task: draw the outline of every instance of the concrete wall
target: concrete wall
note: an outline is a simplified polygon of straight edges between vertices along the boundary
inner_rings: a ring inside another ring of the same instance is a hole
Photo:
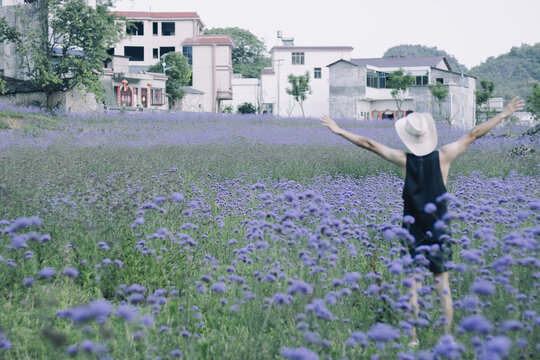
[[[4,18],[10,26],[14,26],[19,31],[24,30],[25,33],[40,31],[39,15],[35,4],[23,4],[25,5],[13,6],[8,6],[0,7],[0,17]],[[15,44],[7,42],[0,43],[0,70],[3,70],[4,76],[24,80],[29,79],[25,75],[25,70],[21,63],[22,59]]]
[[[260,92],[259,94],[261,107],[261,112],[267,111],[271,113],[276,113],[275,105],[277,102],[276,96],[277,94],[277,76],[270,74],[261,74],[260,79]],[[272,109],[267,109],[267,107],[272,107]],[[234,91],[233,93],[233,99],[234,97]]]
[[[192,94],[186,93],[181,101],[176,103],[172,110],[192,112],[202,112],[202,94]]]
[[[49,101],[50,105],[64,111],[82,111],[80,112],[88,111],[103,110],[103,105],[96,103],[94,94],[85,92],[80,90],[75,89],[65,92],[55,92],[50,96]],[[42,92],[31,92],[27,93],[18,93],[14,94],[0,95],[0,99],[14,102],[20,105],[29,105],[46,106],[47,102],[46,94]]]
[[[0,95],[0,99],[9,101],[14,103],[18,105],[33,105],[44,106],[46,103],[46,97],[45,93],[37,92],[32,92],[30,93],[20,93]]]
[[[214,73],[212,69],[214,68],[213,59],[213,52],[211,44],[210,46],[193,46],[193,64],[192,68],[193,76],[193,88],[194,88],[205,93],[201,97],[202,112],[210,112],[214,111],[214,104],[215,96],[213,84],[213,79]]]
[[[359,67],[346,62],[340,62],[333,65],[329,69],[329,116],[337,118],[355,118],[358,112],[363,112],[367,110],[364,105],[358,106],[358,99],[365,97],[365,86],[361,85],[365,83],[365,67]]]
[[[94,111],[103,109],[103,105],[96,102],[95,95],[86,91],[77,89],[75,89],[65,92],[54,92],[50,99],[50,103],[54,106],[58,106],[60,109],[71,112],[75,112]]]
[[[259,98],[259,79],[245,78],[233,78],[232,82],[233,100],[223,101],[223,106],[232,106],[234,112],[238,112],[237,111],[238,106],[244,103],[250,103],[257,108],[260,105],[258,104]]]

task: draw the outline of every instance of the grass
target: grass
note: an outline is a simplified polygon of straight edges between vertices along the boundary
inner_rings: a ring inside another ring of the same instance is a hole
[[[383,238],[381,227],[392,226],[392,217],[401,213],[399,174],[396,169],[370,153],[351,146],[244,144],[210,144],[167,146],[83,146],[59,144],[42,147],[14,147],[0,151],[0,221],[38,214],[44,224],[33,230],[50,235],[51,240],[44,245],[28,240],[28,249],[10,250],[11,237],[0,234],[0,290],[0,327],[12,342],[12,349],[0,354],[8,359],[66,357],[65,348],[88,339],[108,346],[107,355],[116,358],[170,358],[173,349],[180,349],[186,358],[214,359],[219,358],[263,359],[278,358],[281,347],[305,347],[332,358],[366,358],[377,352],[391,358],[406,350],[407,336],[398,339],[399,349],[378,350],[371,341],[367,348],[346,346],[345,342],[353,330],[368,331],[376,322],[387,322],[397,328],[405,316],[380,298],[361,293],[378,281],[365,278],[366,274],[379,272],[381,293],[396,302],[405,291],[402,281],[406,275],[391,275],[380,257],[393,260],[395,245]],[[468,205],[482,199],[491,205],[503,206],[511,215],[508,224],[486,211],[465,223],[456,222],[455,232],[473,239],[474,247],[485,248],[484,260],[488,266],[504,253],[502,238],[514,231],[526,238],[525,231],[539,225],[534,213],[520,223],[513,216],[538,196],[538,156],[509,157],[495,148],[488,151],[469,151],[456,160],[449,177],[449,191],[474,191],[474,200],[464,199]],[[152,315],[155,323],[147,328],[138,321],[128,322],[112,314],[104,323],[76,324],[55,315],[58,310],[79,306],[97,299],[108,299],[116,306],[130,299],[121,287],[136,283],[146,286],[145,302],[135,304],[140,315]],[[526,304],[498,283],[495,295],[482,300],[486,309],[478,309],[495,324],[509,317],[525,322],[524,311],[537,305],[533,266],[516,266],[508,279],[517,290],[532,299]],[[326,321],[305,309],[314,299],[325,298],[331,289],[330,280],[343,277],[344,270],[360,272],[359,290],[339,297],[336,305],[328,307],[339,321]],[[423,298],[431,326],[420,330],[421,349],[432,351],[442,335],[435,296],[429,292]],[[466,272],[452,271],[456,301],[469,294],[471,283],[481,275],[481,265],[470,263]],[[276,292],[287,293],[289,281],[299,278],[313,285],[313,293],[306,296],[295,295],[289,306],[276,306],[271,300]],[[307,208],[329,206],[328,214],[307,216],[288,225],[279,219],[290,210]],[[522,352],[516,344],[519,337],[528,338],[527,352],[540,340],[538,335],[524,330],[508,335],[514,342],[512,356]],[[314,189],[325,201],[306,198],[289,203],[276,198],[288,192],[298,195]],[[67,126],[64,122],[38,117],[28,120],[37,129]],[[497,181],[510,188],[504,195],[511,199],[497,205],[499,194],[490,192],[488,182]],[[316,248],[308,239],[326,226],[345,238],[323,235]],[[141,212],[144,204],[160,195],[170,197],[158,209]],[[455,335],[467,348],[464,357],[475,357],[470,334]],[[496,228],[496,239],[474,237],[475,230],[484,227]],[[304,338],[305,328],[316,333],[330,345],[308,343]],[[510,249],[517,262],[528,256],[537,256],[537,250]],[[37,272],[50,265],[58,272],[53,279],[38,279]],[[266,227],[250,224],[262,213],[276,212],[276,219],[265,217]],[[66,266],[75,266],[81,273],[74,280],[60,274]],[[224,293],[213,292],[210,287],[222,277],[228,288]],[[98,358],[102,355],[95,346],[93,353],[80,351],[77,358]],[[186,200],[176,203],[169,199],[174,192],[181,192]],[[24,277],[35,276],[34,284],[28,288],[22,285]],[[456,324],[468,315],[464,309],[456,310]],[[112,119],[112,127],[129,127],[126,121]],[[244,277],[244,283],[226,280],[232,274]],[[257,196],[272,193],[272,206]],[[177,244],[187,236],[198,245]],[[531,197],[525,201],[513,201],[519,193]],[[346,243],[354,244],[358,255],[353,257]],[[132,227],[137,217],[144,217],[146,223]],[[150,296],[158,289],[167,289],[166,295]],[[275,268],[275,281],[263,280]],[[518,311],[508,314],[507,304],[513,303]],[[206,274],[213,276],[209,284],[200,279]],[[8,258],[17,263],[16,268],[5,265]],[[349,217],[353,223],[331,223]],[[457,250],[454,263],[464,262]],[[34,255],[26,260],[24,252],[32,250]],[[207,288],[204,293],[197,290],[201,284]],[[252,235],[258,229],[263,233],[260,237]],[[96,245],[104,241],[108,250]],[[261,182],[265,189],[253,188]],[[166,228],[173,236],[159,231]],[[237,245],[226,245],[235,238]],[[314,271],[320,265],[325,271]]]

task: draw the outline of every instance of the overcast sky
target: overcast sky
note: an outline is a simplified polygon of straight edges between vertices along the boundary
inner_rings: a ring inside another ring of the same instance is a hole
[[[419,44],[444,50],[456,57],[458,61],[470,68],[481,63],[491,56],[496,56],[508,52],[512,46],[519,46],[523,43],[531,45],[540,41],[540,0],[373,0],[369,1],[349,0],[314,1],[310,0],[195,0],[191,1],[161,0],[116,0],[116,10],[147,11],[170,11],[197,12],[206,27],[237,27],[248,30],[264,41],[268,49],[277,44],[276,33],[281,29],[285,37],[294,37],[296,45],[308,45],[331,46],[341,45],[354,47],[352,58],[381,57],[389,47],[402,44]]]

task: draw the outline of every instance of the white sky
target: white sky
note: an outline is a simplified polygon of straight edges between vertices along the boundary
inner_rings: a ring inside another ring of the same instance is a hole
[[[195,0],[189,1],[161,0],[116,0],[116,10],[146,11],[170,11],[197,12],[206,27],[237,27],[248,30],[264,41],[268,49],[277,44],[276,32],[282,29],[284,37],[294,37],[296,45],[305,46],[309,45],[330,46],[342,45],[354,47],[352,58],[381,57],[389,47],[402,44],[419,44],[444,50],[470,69],[491,56],[498,56],[523,43],[531,45],[540,41],[540,0],[347,0],[316,1],[312,0]]]

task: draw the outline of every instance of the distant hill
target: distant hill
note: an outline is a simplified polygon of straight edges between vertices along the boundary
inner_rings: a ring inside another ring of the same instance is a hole
[[[496,97],[503,97],[507,100],[518,95],[524,99],[532,92],[532,86],[533,82],[540,82],[540,43],[532,45],[523,44],[519,47],[513,47],[508,53],[495,57],[491,57],[481,64],[470,69],[468,74],[477,77],[477,88],[482,80],[487,80],[495,82],[495,87],[493,95]]]
[[[454,72],[461,72],[461,65],[455,57],[449,54],[443,50],[441,50],[436,47],[429,47],[421,45],[399,45],[390,48],[384,53],[383,57],[402,56],[444,56],[450,65],[450,66]],[[467,68],[463,65],[463,72],[468,72]]]

